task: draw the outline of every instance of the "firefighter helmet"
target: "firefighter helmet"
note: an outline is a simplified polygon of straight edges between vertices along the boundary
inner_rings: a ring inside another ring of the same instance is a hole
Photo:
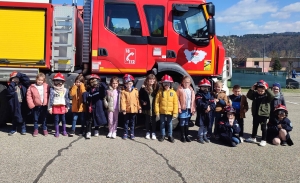
[[[92,79],[99,79],[100,81],[100,77],[99,76],[95,74],[91,74],[89,78],[89,80]]]
[[[225,106],[224,109],[225,113],[226,112],[236,113],[236,110],[231,106]]]
[[[53,78],[53,80],[60,80],[65,81],[65,79],[64,75],[59,72],[60,73],[56,73]]]
[[[261,80],[257,82],[257,86],[264,86],[264,84],[267,90],[269,87],[268,83],[263,80]]]
[[[162,77],[161,82],[168,82],[172,83],[173,81],[172,77],[166,74]]]
[[[18,72],[17,71],[13,71],[10,75],[10,79],[16,77],[16,76]]]
[[[133,76],[129,74],[125,74],[125,76],[123,78],[124,83],[133,82],[134,82],[134,77]]]
[[[198,86],[201,86],[199,87],[203,86],[207,86],[211,87],[211,85],[210,81],[205,78],[201,80],[198,84]]]

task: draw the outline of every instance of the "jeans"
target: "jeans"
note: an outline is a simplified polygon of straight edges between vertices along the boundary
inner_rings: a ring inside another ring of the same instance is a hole
[[[180,127],[181,126],[188,126],[189,124],[189,119],[191,118],[179,118]]]
[[[241,143],[240,142],[238,138],[234,137],[232,137],[232,141],[236,143],[237,144]]]
[[[242,117],[241,119],[239,115],[236,115],[236,120],[237,120],[240,127],[239,137],[243,137],[244,133],[244,120]]]
[[[199,137],[206,136],[207,132],[208,132],[207,128],[204,124],[203,120],[200,120],[200,126],[198,131],[198,135]]]
[[[34,130],[37,130],[38,128],[38,123],[40,122],[42,125],[43,130],[47,130],[46,120],[47,110],[47,106],[37,106],[32,109],[32,110],[34,126]]]
[[[59,125],[60,121],[61,121],[64,126],[66,124],[65,115],[66,114],[54,114],[54,122],[55,126],[58,125]]]
[[[134,135],[135,122],[136,114],[134,113],[126,113],[124,117],[125,118],[124,127],[124,136],[125,134],[128,135],[128,129],[129,123],[131,123],[130,130],[132,135]]]
[[[152,133],[155,133],[156,129],[156,116],[145,115],[146,121],[146,125],[145,123],[146,127],[146,132],[151,132],[150,127],[151,125],[152,129],[151,127],[152,130]]]
[[[256,115],[254,116],[253,117],[253,126],[252,133],[251,137],[254,138],[256,138],[257,134],[257,132],[259,124],[261,125],[262,135],[261,141],[262,140],[266,141],[267,131],[267,117],[262,116],[258,116]]]
[[[76,123],[78,119],[79,118],[82,129],[84,128],[84,124],[85,116],[84,112],[80,112],[76,113],[78,112],[73,112],[73,118],[72,127],[72,131],[75,131],[76,125]]]
[[[160,125],[161,135],[163,136],[167,135],[165,133],[165,123],[166,121],[168,126],[168,136],[172,136],[172,115],[170,115],[160,114]],[[165,118],[167,118],[167,121],[166,120]]]

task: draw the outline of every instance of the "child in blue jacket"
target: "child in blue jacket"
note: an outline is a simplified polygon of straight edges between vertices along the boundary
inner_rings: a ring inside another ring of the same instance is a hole
[[[27,90],[30,84],[30,81],[27,75],[23,74],[19,72],[13,71],[10,75],[9,85],[8,86],[7,90],[7,94],[9,106],[10,111],[12,115],[12,129],[9,133],[9,135],[13,135],[18,132],[17,131],[17,127],[21,125],[21,133],[22,135],[26,135],[26,121],[30,114],[30,111],[26,100],[26,96]]]

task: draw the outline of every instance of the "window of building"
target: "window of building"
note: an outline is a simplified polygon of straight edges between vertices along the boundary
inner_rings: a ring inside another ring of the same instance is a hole
[[[149,31],[150,35],[153,37],[164,37],[164,12],[165,10],[163,6],[154,6],[146,5],[145,4],[144,9],[146,15]]]
[[[254,61],[254,66],[259,66],[259,61]]]
[[[140,20],[137,9],[135,4],[130,4],[110,3],[106,3],[105,6],[105,26],[110,30],[116,34],[119,35],[131,36],[129,35],[136,36],[136,35],[141,36],[142,34],[142,28],[140,22]]]

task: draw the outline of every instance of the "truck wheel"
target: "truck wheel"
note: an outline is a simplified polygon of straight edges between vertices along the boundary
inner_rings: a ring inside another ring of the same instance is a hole
[[[8,114],[7,116],[8,103],[6,95],[7,97],[7,87],[4,85],[0,84],[0,117],[1,115],[0,122],[0,127],[5,127],[6,125],[7,120],[8,120],[7,118]]]

